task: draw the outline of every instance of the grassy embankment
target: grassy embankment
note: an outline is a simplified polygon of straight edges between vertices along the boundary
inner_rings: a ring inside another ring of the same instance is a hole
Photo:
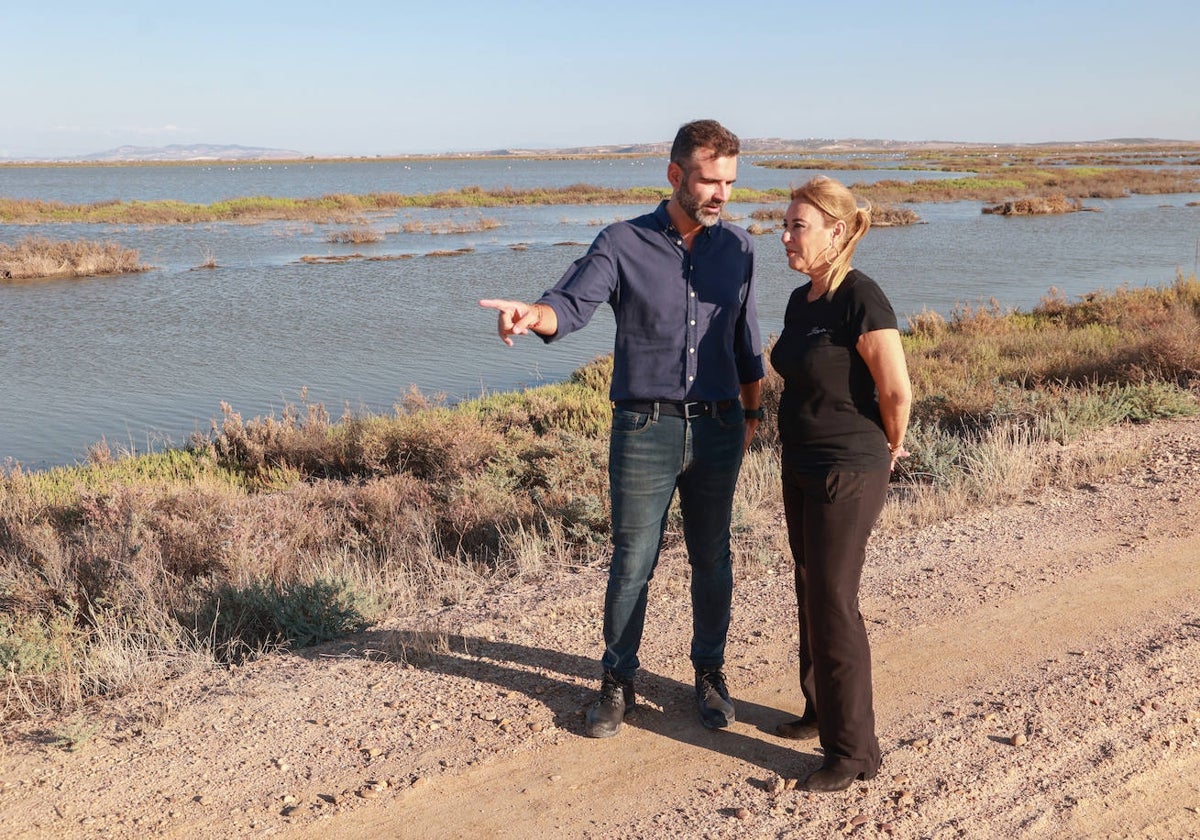
[[[365,195],[335,194],[312,198],[243,197],[205,205],[173,201],[110,201],[82,204],[0,198],[0,224],[91,223],[118,224],[186,224],[220,222],[254,223],[275,220],[301,220],[319,223],[358,223],[374,214],[417,208],[466,209],[541,205],[647,205],[669,196],[669,188],[648,187],[617,189],[581,184],[561,188],[521,190],[472,187],[427,194],[371,193]],[[988,172],[953,179],[883,180],[872,184],[858,183],[850,185],[860,197],[880,204],[968,200],[996,202],[1026,197],[1062,194],[1069,198],[1119,197],[1134,194],[1160,194],[1200,191],[1200,177],[1180,171],[1090,167],[1061,168],[1013,167],[1000,173]],[[755,190],[734,188],[731,202],[773,204],[786,202],[788,189]]]
[[[870,183],[849,183],[856,196],[878,204],[960,201],[977,201],[1000,205],[982,211],[1008,215],[1074,212],[1083,208],[1083,198],[1119,198],[1134,194],[1168,194],[1200,191],[1200,176],[1187,170],[1140,168],[1163,163],[1159,158],[1138,159],[1139,166],[1128,166],[1128,159],[1072,156],[1043,150],[1001,154],[967,153],[949,156],[944,154],[910,155],[911,162],[901,168],[970,172],[961,178],[904,180],[886,179]],[[764,161],[758,165],[783,169],[871,169],[869,163],[808,159]],[[1106,165],[1121,161],[1127,165]]]
[[[99,446],[87,464],[32,473],[16,468],[0,480],[0,669],[7,684],[0,719],[79,708],[88,697],[146,689],[181,672],[238,660],[280,644],[304,645],[365,626],[387,616],[412,615],[479,594],[487,587],[534,580],[605,560],[607,552],[606,442],[610,362],[602,358],[564,382],[445,407],[414,393],[392,414],[331,418],[317,405],[289,408],[282,416],[245,420],[228,406],[210,433],[181,450],[119,458]],[[949,319],[923,313],[904,337],[917,395],[907,459],[900,470],[880,527],[885,530],[927,524],[974,506],[991,505],[1054,485],[1096,480],[1135,461],[1139,453],[1060,445],[1109,424],[1195,413],[1196,372],[1200,370],[1200,281],[1182,276],[1169,286],[1092,295],[1074,304],[1052,295],[1030,313],[962,309]],[[769,423],[746,461],[735,510],[735,549],[742,578],[751,578],[786,550],[778,526],[777,438]],[[765,404],[777,407],[781,382],[770,376]],[[669,544],[680,540],[677,521],[668,531]]]

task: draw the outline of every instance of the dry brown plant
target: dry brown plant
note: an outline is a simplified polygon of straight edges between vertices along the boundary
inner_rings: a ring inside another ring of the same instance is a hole
[[[439,235],[460,234],[480,232],[501,227],[502,223],[497,219],[482,216],[474,220],[462,221],[447,220],[438,222],[410,221],[403,224],[402,228],[404,232],[412,234],[422,234]]]
[[[150,270],[151,266],[141,263],[139,251],[125,248],[113,242],[69,241],[55,241],[41,236],[29,236],[10,246],[0,244],[0,279],[16,280],[61,277],[81,277],[142,272]]]
[[[364,223],[360,223],[344,230],[331,232],[326,238],[327,242],[342,244],[368,244],[382,241],[385,236]]]
[[[1008,201],[995,205],[987,206],[982,209],[983,214],[990,214],[1010,216],[1017,215],[1046,215],[1078,212],[1084,209],[1082,202],[1078,199],[1070,200],[1060,193],[1048,196],[1027,198]]]
[[[904,226],[924,223],[915,211],[905,208],[897,208],[884,204],[874,204],[870,205],[871,223],[872,227],[889,227]]]

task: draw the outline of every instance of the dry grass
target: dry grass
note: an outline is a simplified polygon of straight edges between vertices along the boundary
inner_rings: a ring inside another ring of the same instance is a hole
[[[1060,194],[1054,194],[1049,196],[1006,201],[1000,204],[984,207],[981,212],[988,214],[1011,216],[1016,215],[1041,215],[1062,214],[1083,211],[1082,200],[1077,199],[1071,200]]]
[[[884,227],[903,226],[924,223],[916,212],[907,208],[898,208],[879,203],[872,203],[870,207],[872,227]],[[786,207],[759,208],[749,215],[758,222],[771,221],[780,221],[785,217]],[[746,229],[752,233],[765,233],[777,231],[777,226],[752,225]],[[757,227],[757,231],[750,229]]]
[[[642,188],[620,189],[578,184],[560,188],[488,190],[475,186],[429,194],[371,193],[365,195],[335,194],[300,199],[262,196],[241,197],[204,205],[171,200],[144,202],[109,201],[74,205],[57,202],[0,198],[0,224],[26,224],[64,222],[118,224],[190,224],[210,222],[231,222],[254,223],[275,220],[346,223],[354,224],[371,215],[412,208],[470,208],[544,205],[651,204],[669,195],[668,188]],[[734,192],[736,200],[756,200],[767,194],[742,189]],[[770,200],[779,200],[779,190],[770,195]]]
[[[331,232],[326,238],[326,242],[341,244],[368,244],[383,241],[384,235],[363,222],[343,230]]]
[[[360,620],[421,613],[515,580],[532,582],[605,559],[608,548],[607,440],[610,357],[578,370],[568,382],[488,396],[450,408],[414,390],[392,414],[330,417],[320,405],[289,406],[280,416],[245,419],[225,405],[222,419],[185,449],[124,459],[96,446],[88,464],[37,473],[14,469],[0,480],[0,667],[6,682],[0,720],[46,712],[77,713],[92,695],[139,690],[194,668],[205,668],[332,630],[313,615]],[[1052,294],[1030,313],[960,308],[950,319],[928,314],[914,318],[904,338],[916,394],[913,424],[881,529],[932,522],[974,506],[992,505],[1058,482],[1093,480],[1128,464],[1137,453],[1098,454],[1093,448],[1058,446],[1105,425],[1195,412],[1191,389],[1200,373],[1200,282],[1181,276],[1170,286],[1092,294],[1072,303]],[[769,422],[745,461],[734,511],[734,544],[741,563],[767,562],[785,550],[779,521],[778,430]],[[306,617],[287,631],[261,616],[265,608]],[[772,370],[764,388],[764,403],[775,416],[782,383]],[[666,549],[678,550],[678,528],[671,527]]]
[[[772,159],[755,162],[755,165],[771,169],[794,170],[821,170],[826,171],[875,169],[877,165],[869,162],[855,161],[848,161],[821,157],[811,158],[797,159]]]
[[[395,261],[411,259],[416,255],[410,254],[380,254],[368,256],[358,252],[346,255],[305,255],[299,258],[298,263],[322,265],[331,264],[338,264],[356,261]]]
[[[1029,166],[989,169],[969,177],[907,181],[887,179],[871,183],[855,183],[850,186],[855,194],[872,202],[889,204],[911,202],[972,200],[995,203],[1022,198],[1042,198],[1058,194],[1070,199],[1087,198],[1119,198],[1134,194],[1166,194],[1200,191],[1200,180],[1195,173],[1183,170],[1150,170],[1135,168],[1068,167],[1048,169]]]
[[[13,247],[0,244],[0,279],[18,280],[63,277],[80,277],[134,273],[148,271],[151,267],[140,262],[139,252],[111,242],[71,241],[55,241],[43,237],[31,236],[18,241]]]
[[[476,219],[464,221],[447,220],[438,222],[410,221],[401,226],[404,232],[412,234],[423,234],[440,235],[472,233],[495,229],[503,225],[499,220],[480,216]]]
[[[871,214],[871,223],[873,227],[889,227],[904,226],[925,223],[916,212],[907,208],[895,208],[889,205],[881,204],[872,204],[870,208]]]

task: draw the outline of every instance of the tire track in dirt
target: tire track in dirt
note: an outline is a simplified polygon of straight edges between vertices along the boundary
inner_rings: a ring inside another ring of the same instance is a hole
[[[670,704],[662,711],[644,708],[619,737],[602,742],[576,738],[527,758],[500,761],[451,777],[442,777],[407,792],[384,808],[335,816],[309,828],[299,836],[440,838],[456,836],[529,837],[618,835],[672,807],[695,801],[698,790],[716,801],[725,779],[750,777],[765,786],[771,773],[812,767],[812,744],[798,750],[766,733],[780,717],[780,698],[794,698],[794,674],[781,673],[737,693],[739,721],[729,732],[707,733],[694,724],[687,703]],[[1007,600],[988,603],[937,622],[900,631],[874,631],[876,704],[881,733],[926,709],[948,706],[1001,689],[1014,677],[1038,669],[1044,661],[1081,656],[1111,638],[1154,624],[1200,603],[1200,538],[1186,533],[1130,545],[1122,559]],[[1176,764],[1134,772],[1127,785],[1144,795],[1110,796],[1109,808],[1097,812],[1095,803],[1070,815],[1078,832],[1125,830],[1138,825],[1184,826],[1189,817],[1172,797],[1196,792],[1196,783],[1178,778],[1197,766],[1194,752]],[[811,810],[835,824],[844,801],[827,796]],[[1071,550],[1077,555],[1110,550],[1111,539],[1080,540]],[[1023,560],[1031,569],[1054,560],[1031,551]],[[791,660],[792,654],[778,645],[770,659]],[[1194,499],[1177,513],[1194,517]],[[887,787],[883,776],[871,785]]]

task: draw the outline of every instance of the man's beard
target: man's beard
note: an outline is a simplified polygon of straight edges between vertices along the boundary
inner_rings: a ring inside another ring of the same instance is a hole
[[[708,211],[695,195],[687,191],[685,187],[681,187],[677,192],[676,198],[681,209],[691,218],[704,227],[711,227],[719,221],[721,213],[720,208],[715,212]]]

